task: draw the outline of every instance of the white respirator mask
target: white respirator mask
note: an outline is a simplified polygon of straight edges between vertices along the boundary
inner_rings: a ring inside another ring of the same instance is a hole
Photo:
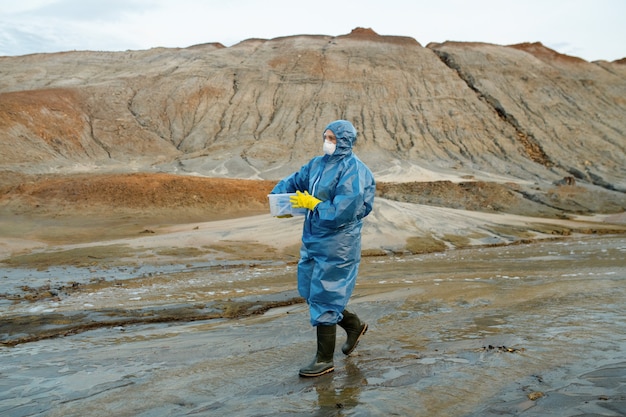
[[[323,152],[327,155],[331,155],[335,152],[336,148],[336,144],[333,143],[325,140],[323,146]]]

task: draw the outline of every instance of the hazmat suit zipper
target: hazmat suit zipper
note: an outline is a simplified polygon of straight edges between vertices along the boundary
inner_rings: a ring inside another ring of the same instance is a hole
[[[312,196],[316,196],[316,190],[325,168],[326,164],[325,161],[324,163],[320,170],[318,175],[315,178],[311,187],[310,193]],[[308,210],[306,214],[306,218],[309,219],[311,215],[312,217],[313,210]]]
[[[326,165],[325,161],[323,165],[321,168],[319,173],[314,180],[311,189],[310,194],[317,197],[316,192],[317,187],[322,176]]]

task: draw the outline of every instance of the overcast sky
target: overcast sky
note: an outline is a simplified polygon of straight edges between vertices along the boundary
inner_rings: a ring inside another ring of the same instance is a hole
[[[248,38],[271,38],[301,34],[342,35],[357,27],[370,28],[382,35],[410,36],[425,47],[429,42],[460,41],[475,41],[506,45],[524,42],[539,42],[556,51],[588,60],[614,60],[626,57],[626,0],[317,0],[0,0],[0,56],[75,50],[93,50],[116,51],[144,49],[155,47],[185,47],[201,43],[217,42],[230,46]]]

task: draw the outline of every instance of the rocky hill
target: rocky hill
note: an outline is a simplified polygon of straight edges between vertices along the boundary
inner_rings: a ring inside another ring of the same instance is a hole
[[[429,180],[429,175],[507,181],[553,181],[569,176],[610,189],[626,190],[626,65],[618,62],[590,62],[559,54],[537,43],[508,46],[451,42],[422,46],[412,38],[381,36],[368,29],[357,29],[345,36],[294,36],[268,40],[250,39],[228,48],[216,43],[185,48],[118,52],[72,52],[0,58],[0,169],[39,172],[75,169],[110,168],[192,173],[221,177],[278,179],[319,152],[322,128],[337,117],[352,120],[359,132],[358,154],[374,169],[379,180]]]
[[[401,201],[471,210],[499,211],[525,215],[554,216],[623,212],[626,206],[626,61],[590,62],[557,53],[536,42],[509,46],[452,42],[423,46],[411,38],[378,35],[370,29],[357,28],[345,36],[292,36],[267,40],[250,39],[228,48],[220,44],[204,44],[187,48],[116,52],[79,51],[0,58],[0,204],[12,213],[33,213],[51,198],[61,203],[62,211],[87,205],[89,196],[110,192],[115,187],[129,187],[113,205],[131,208],[152,202],[160,207],[167,206],[168,194],[179,188],[175,195],[199,212],[209,204],[215,212],[222,207],[202,191],[204,184],[186,181],[175,187],[168,178],[144,176],[113,179],[109,174],[187,174],[204,177],[262,181],[248,209],[237,196],[233,202],[238,214],[263,211],[264,193],[277,180],[321,152],[321,131],[328,122],[340,118],[351,120],[359,132],[356,153],[372,168],[380,185],[379,196]],[[52,175],[81,174],[63,188]],[[158,185],[153,193],[135,192],[143,189],[143,181]],[[84,175],[102,174],[87,190]],[[426,183],[404,187],[394,183]],[[49,191],[56,187],[70,194]],[[26,185],[39,180],[39,186]]]

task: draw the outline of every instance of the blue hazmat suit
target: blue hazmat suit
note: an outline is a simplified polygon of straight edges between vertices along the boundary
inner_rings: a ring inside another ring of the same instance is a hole
[[[338,120],[329,124],[323,131],[330,130],[335,134],[337,142],[334,154],[315,157],[296,172],[280,181],[273,189],[271,193],[290,193],[307,191],[321,201],[313,210],[307,212],[303,224],[302,243],[297,273],[299,294],[306,299],[309,306],[311,325],[334,325],[342,319],[342,313],[346,306],[354,288],[361,258],[361,239],[362,221],[372,210],[375,193],[375,182],[372,172],[352,151],[357,135],[356,129],[349,121]]]

